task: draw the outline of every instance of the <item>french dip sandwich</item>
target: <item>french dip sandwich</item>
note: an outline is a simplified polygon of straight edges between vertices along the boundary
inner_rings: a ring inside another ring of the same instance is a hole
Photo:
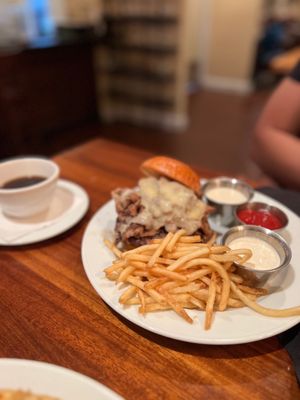
[[[199,175],[187,165],[177,160],[162,155],[145,160],[141,166],[141,171],[146,176],[139,180],[138,186],[132,189],[126,188],[117,189],[112,192],[112,196],[115,201],[117,216],[115,231],[115,243],[126,248],[136,247],[148,243],[151,239],[163,237],[169,232],[175,232],[179,229],[184,229],[188,235],[197,234],[201,236],[203,242],[207,242],[213,233],[208,223],[207,217],[210,209],[201,199],[201,191]]]

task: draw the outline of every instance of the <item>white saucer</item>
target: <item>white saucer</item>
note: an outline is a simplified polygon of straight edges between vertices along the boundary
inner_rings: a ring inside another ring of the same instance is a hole
[[[16,246],[30,244],[46,240],[66,231],[80,221],[87,211],[89,204],[89,198],[85,190],[75,183],[65,180],[60,179],[58,182],[56,192],[52,202],[48,210],[33,217],[25,219],[16,219],[5,216],[0,207],[0,246]]]

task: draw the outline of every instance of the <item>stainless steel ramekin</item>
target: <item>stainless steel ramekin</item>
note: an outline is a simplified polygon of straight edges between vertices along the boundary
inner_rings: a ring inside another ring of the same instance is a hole
[[[238,206],[235,211],[235,217],[238,225],[249,225],[239,218],[238,213],[241,211],[245,210],[264,211],[271,213],[279,219],[281,223],[281,227],[277,229],[270,229],[273,231],[277,232],[277,233],[283,230],[288,224],[288,218],[286,214],[281,210],[278,207],[272,206],[266,203],[260,202],[249,202]]]
[[[203,185],[202,190],[203,194],[203,198],[205,202],[213,207],[215,211],[214,212],[216,223],[222,226],[227,227],[231,225],[235,222],[235,212],[236,208],[242,204],[249,202],[253,196],[254,192],[253,188],[243,181],[233,178],[224,177],[220,177],[209,180]],[[244,194],[246,199],[245,202],[237,204],[230,204],[223,202],[217,202],[210,199],[207,195],[210,189],[216,188],[218,187],[223,187],[235,189]]]
[[[247,284],[254,286],[265,286],[267,283],[267,288],[270,289],[280,286],[291,260],[292,255],[290,247],[280,235],[268,229],[261,227],[250,225],[240,225],[230,229],[222,236],[222,244],[226,245],[230,247],[230,242],[240,237],[255,237],[266,242],[271,245],[278,254],[280,261],[280,265],[276,268],[264,270],[259,270],[235,263],[238,274],[242,276]]]

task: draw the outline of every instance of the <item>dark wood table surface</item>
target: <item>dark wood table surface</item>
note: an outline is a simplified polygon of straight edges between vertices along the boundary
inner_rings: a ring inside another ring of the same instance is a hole
[[[90,376],[113,390],[127,399],[230,399],[250,400],[265,399],[300,399],[300,394],[291,360],[276,337],[247,344],[222,346],[197,345],[173,340],[151,333],[123,319],[105,304],[88,281],[81,260],[81,240],[87,224],[99,207],[109,200],[111,190],[119,186],[133,186],[140,175],[139,165],[150,153],[101,139],[97,139],[58,155],[55,159],[61,168],[61,176],[83,186],[90,197],[90,208],[83,220],[70,230],[54,238],[37,244],[18,247],[2,247],[0,261],[0,356],[4,357],[39,360],[63,366]],[[199,169],[202,176],[214,175]]]

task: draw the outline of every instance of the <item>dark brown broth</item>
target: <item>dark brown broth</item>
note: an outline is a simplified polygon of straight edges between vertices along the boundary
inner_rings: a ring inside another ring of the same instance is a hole
[[[2,189],[15,189],[27,187],[35,185],[42,182],[47,179],[45,178],[47,177],[39,176],[25,176],[8,181],[1,186]]]

